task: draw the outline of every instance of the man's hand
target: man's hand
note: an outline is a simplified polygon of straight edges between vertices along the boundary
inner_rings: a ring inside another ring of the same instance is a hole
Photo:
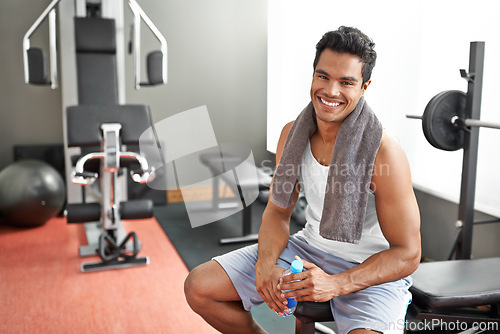
[[[260,265],[256,265],[256,287],[257,291],[261,296],[268,306],[271,309],[277,313],[282,317],[288,310],[286,306],[286,298],[282,297],[281,290],[280,292],[277,288],[280,278],[284,271],[284,269],[274,265],[266,266]]]
[[[296,301],[302,301],[325,302],[341,294],[341,286],[337,280],[337,275],[330,275],[326,273],[320,268],[315,265],[297,257],[295,259],[300,259],[303,263],[304,269],[307,269],[301,273],[291,274],[280,279],[279,290],[296,290],[291,292],[282,293],[281,297],[286,298],[295,297]]]

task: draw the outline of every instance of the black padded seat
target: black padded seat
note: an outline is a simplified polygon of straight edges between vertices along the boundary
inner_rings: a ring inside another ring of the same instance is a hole
[[[444,308],[452,308],[478,306],[483,305],[500,303],[500,258],[492,258],[465,260],[441,261],[421,263],[419,267],[412,275],[413,281],[413,285],[410,290],[413,295],[413,302],[422,310],[432,310]]]
[[[308,302],[298,302],[296,310],[294,314],[296,318],[297,318],[304,323],[334,321],[333,315],[332,315],[330,307],[330,302]]]
[[[149,107],[145,105],[81,105],[77,106],[67,107],[68,146],[72,147],[79,146],[100,146],[101,142],[101,124],[106,123],[119,123],[123,126],[120,132],[120,137],[123,144],[128,145],[138,145],[140,139],[144,140],[151,144],[155,143],[154,131],[146,131],[149,136],[141,138],[144,132],[150,128],[153,124]]]
[[[334,321],[334,318],[331,312],[330,305],[330,301],[324,302],[312,302],[308,301],[304,302],[299,302],[294,313],[295,319],[295,334],[316,334],[315,323],[324,322]]]

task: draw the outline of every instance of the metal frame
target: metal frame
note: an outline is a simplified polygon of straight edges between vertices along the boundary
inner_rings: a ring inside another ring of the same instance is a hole
[[[460,234],[457,245],[455,255],[457,259],[471,259],[472,240],[474,220],[474,210],[477,164],[478,153],[479,131],[479,127],[471,127],[469,131],[465,131],[463,155],[461,190],[457,225],[460,229]],[[468,82],[466,113],[466,118],[471,119],[480,120],[480,115],[484,62],[485,46],[485,42],[471,42],[470,46],[469,69],[467,74],[463,69],[459,72]]]
[[[158,40],[160,43],[160,49],[162,53],[162,74],[163,84],[167,84],[167,41],[161,33],[135,0],[128,0],[128,4],[134,15],[134,59],[135,81],[135,86],[136,90],[140,90],[141,84],[140,47],[141,43],[141,18],[147,26]]]
[[[104,233],[111,236],[116,243],[126,242],[124,250],[137,252],[141,247],[141,243],[135,239],[133,244],[126,234],[121,223],[119,195],[116,188],[118,173],[120,166],[120,158],[134,158],[140,163],[141,171],[137,173],[130,171],[135,182],[145,183],[154,178],[154,168],[150,168],[146,159],[135,152],[120,152],[120,131],[122,127],[120,123],[101,123],[102,137],[101,152],[89,153],[78,160],[73,175],[73,183],[81,185],[88,185],[96,181],[98,175],[85,175],[84,167],[86,162],[93,159],[102,159],[99,178],[102,196],[100,222],[85,223],[85,228],[88,245],[80,246],[79,253],[82,257],[98,255],[99,241]],[[122,268],[149,264],[149,257],[134,257],[133,259],[121,260],[114,260],[110,262],[92,262],[82,263],[81,268],[82,272]]]
[[[30,39],[33,34],[48,16],[49,19],[49,53],[50,75],[50,85],[52,89],[58,88],[57,55],[57,49],[56,42],[57,38],[56,19],[56,7],[62,0],[53,0],[28,30],[24,36],[23,41],[23,51],[24,73],[25,82],[29,84],[29,75],[28,52],[30,48]],[[134,16],[134,30],[133,34],[134,44],[134,57],[135,89],[139,90],[142,85],[141,80],[141,19],[151,31],[159,42],[162,55],[162,83],[167,84],[167,42],[165,38],[139,5],[136,0],[128,0],[128,4]]]
[[[23,38],[23,52],[24,72],[25,82],[29,83],[28,51],[30,48],[30,38],[48,16],[49,20],[49,51],[50,73],[50,84],[52,89],[58,88],[57,58],[56,37],[56,15],[55,8],[61,0],[53,0],[28,30]]]
[[[468,82],[467,95],[464,118],[462,120],[457,116],[451,118],[450,122],[456,126],[461,127],[464,131],[464,137],[462,171],[461,186],[458,214],[458,219],[456,223],[457,233],[448,258],[450,261],[454,254],[456,259],[471,259],[473,227],[476,224],[492,223],[500,221],[496,220],[485,222],[474,222],[474,209],[478,154],[479,132],[480,127],[500,129],[500,124],[491,122],[485,122],[480,120],[481,102],[484,66],[485,42],[470,42],[469,68],[468,72],[464,69],[460,69],[460,75]],[[416,119],[422,119],[422,116],[407,115],[407,118]]]
[[[218,156],[208,159],[215,163],[214,165],[204,162],[213,175],[212,182],[212,199],[208,208],[203,207],[203,210],[233,210],[240,207],[242,208],[242,236],[237,237],[221,238],[218,242],[223,245],[228,244],[246,242],[253,242],[258,240],[258,233],[252,233],[252,212],[251,203],[246,204],[245,197],[246,192],[243,188],[238,176],[236,169],[232,165],[236,163],[239,165],[247,161],[225,154],[219,149]],[[220,186],[219,176],[225,184],[226,183],[234,194],[234,197],[228,198],[221,198],[219,195],[219,184]],[[231,177],[225,176],[229,169],[232,171]],[[222,165],[222,171],[213,166]]]

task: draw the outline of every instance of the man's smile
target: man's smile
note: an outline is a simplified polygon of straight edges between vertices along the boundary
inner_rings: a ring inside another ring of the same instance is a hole
[[[323,98],[324,97],[319,97],[320,101],[325,105],[329,107],[337,107],[344,103],[339,101],[334,101],[330,102]]]

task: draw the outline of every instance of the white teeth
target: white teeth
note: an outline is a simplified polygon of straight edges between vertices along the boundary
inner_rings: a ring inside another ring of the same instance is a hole
[[[326,101],[322,98],[320,98],[322,103],[323,103],[331,107],[336,107],[340,105],[340,103],[331,103]]]

